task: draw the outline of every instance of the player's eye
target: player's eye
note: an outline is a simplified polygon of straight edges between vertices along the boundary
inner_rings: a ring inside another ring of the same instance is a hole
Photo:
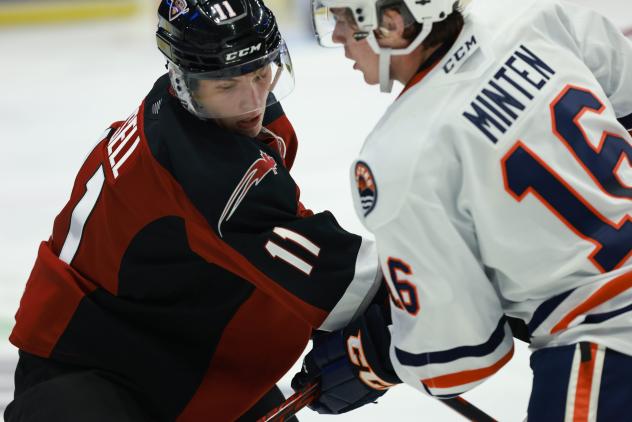
[[[334,9],[330,10],[330,14],[333,20],[337,23],[342,25],[348,23],[348,17],[344,10],[339,9],[333,10]]]
[[[270,69],[266,69],[256,73],[255,77],[255,81],[259,82],[260,81],[266,80],[268,78],[269,70]]]
[[[236,85],[234,84],[222,84],[216,86],[216,89],[220,91],[229,91],[235,88]]]

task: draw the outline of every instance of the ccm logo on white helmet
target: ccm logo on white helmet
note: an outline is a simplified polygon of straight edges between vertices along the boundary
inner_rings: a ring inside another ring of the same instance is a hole
[[[234,60],[238,58],[244,57],[253,53],[254,52],[258,51],[261,49],[262,43],[259,43],[259,44],[226,54],[225,60],[228,62]]]

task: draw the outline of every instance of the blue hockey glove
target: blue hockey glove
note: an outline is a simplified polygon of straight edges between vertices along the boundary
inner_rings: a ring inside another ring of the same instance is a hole
[[[389,358],[390,335],[381,306],[373,304],[365,314],[343,329],[333,332],[314,335],[313,348],[304,359],[302,371],[296,375],[292,381],[292,388],[298,390],[316,381],[320,382],[320,394],[317,400],[308,407],[321,414],[337,414],[344,413],[377,400],[390,387],[401,382],[395,373]]]

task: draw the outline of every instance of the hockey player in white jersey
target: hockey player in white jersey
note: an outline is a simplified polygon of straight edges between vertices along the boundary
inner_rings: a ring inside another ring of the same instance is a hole
[[[365,226],[375,234],[382,267],[391,293],[391,317],[371,314],[338,333],[317,339],[293,385],[297,387],[320,377],[323,392],[313,408],[322,413],[342,413],[372,400],[390,386],[401,381],[438,398],[456,396],[483,382],[512,358],[513,338],[506,317],[521,319],[527,327],[532,350],[533,387],[528,409],[529,421],[629,421],[632,398],[632,141],[632,44],[607,19],[589,10],[557,0],[475,0],[463,16],[454,0],[315,0],[313,16],[320,44],[339,43],[367,81],[389,92],[393,79],[406,86],[371,132],[350,172],[356,209]]]

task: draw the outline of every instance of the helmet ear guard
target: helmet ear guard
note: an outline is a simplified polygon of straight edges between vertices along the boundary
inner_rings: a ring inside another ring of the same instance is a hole
[[[169,76],[171,84],[175,92],[183,107],[193,114],[198,116],[198,111],[199,105],[197,105],[191,93],[198,87],[192,86],[187,77],[181,69],[171,61],[168,61],[167,66]]]

